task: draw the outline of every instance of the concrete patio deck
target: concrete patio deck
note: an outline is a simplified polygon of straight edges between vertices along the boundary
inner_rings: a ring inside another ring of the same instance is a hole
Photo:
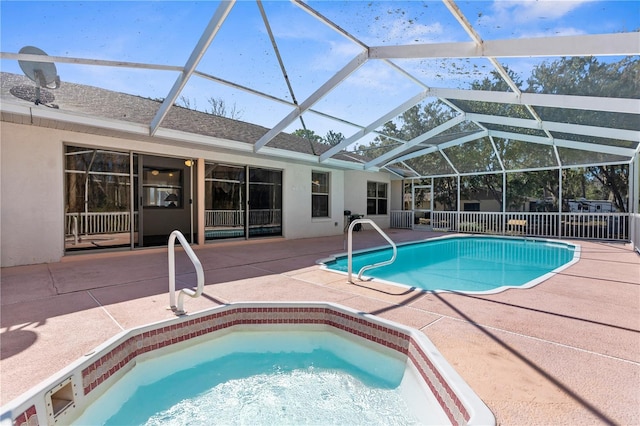
[[[224,303],[242,301],[329,301],[380,316],[422,330],[493,412],[499,425],[640,424],[640,257],[628,245],[578,241],[582,248],[581,261],[531,289],[512,289],[493,295],[431,294],[374,283],[347,284],[344,276],[319,269],[316,260],[344,251],[343,236],[296,240],[272,239],[211,244],[194,248],[205,269],[206,290],[201,298],[184,300],[187,311],[193,312]],[[173,316],[169,306],[166,248],[131,252],[116,252],[69,256],[59,263],[6,268],[1,271],[0,397],[3,405],[120,331]],[[182,251],[176,254],[177,286],[195,285],[194,269]],[[372,230],[355,234],[354,249],[383,245],[384,241]],[[389,230],[389,236],[398,243],[442,234],[419,231]]]

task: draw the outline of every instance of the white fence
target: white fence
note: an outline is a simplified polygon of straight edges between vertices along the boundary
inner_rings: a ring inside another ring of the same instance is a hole
[[[410,210],[406,210],[402,211],[392,211],[390,218],[390,228],[408,229],[412,229],[414,222],[414,212]]]
[[[640,252],[640,215],[624,213],[508,213],[433,211],[429,222],[434,230],[486,234],[524,235],[529,236],[557,238],[586,239],[617,241],[633,241],[636,249]],[[97,212],[95,213],[67,213],[65,220],[65,235],[109,234],[130,232],[131,222],[129,212]],[[205,213],[205,227],[231,227],[244,226],[244,211],[208,210]],[[250,210],[250,225],[274,225],[281,224],[281,209],[276,209]],[[390,221],[391,228],[412,229],[414,224],[414,212],[409,210],[391,212]]]
[[[131,227],[130,212],[93,212],[83,213],[67,213],[65,219],[65,231],[66,235],[112,234],[119,233],[130,232]],[[137,212],[135,212],[133,217],[137,218]]]
[[[281,216],[281,209],[264,209],[260,210],[249,210],[249,226],[260,225],[279,225],[282,223]]]
[[[633,218],[627,213],[546,213],[512,212],[508,213],[488,212],[471,212],[431,211],[429,223],[433,230],[484,234],[517,235],[557,238],[588,239],[618,241],[630,241],[630,219],[636,220],[636,234],[640,234],[637,229],[640,225],[640,218]],[[391,211],[391,227],[402,228],[411,228],[413,224],[413,212],[408,211]],[[406,219],[407,212],[410,213],[411,221],[409,226]],[[640,240],[640,235],[635,235],[634,242]]]
[[[231,227],[244,226],[245,215],[245,211],[225,210],[205,210],[205,227]],[[281,224],[281,209],[257,209],[249,211],[249,224],[253,226],[256,225],[276,225]]]
[[[244,226],[244,211],[228,210],[205,210],[205,227],[217,227],[222,226],[229,227]]]
[[[131,223],[129,212],[95,212],[83,213],[67,213],[65,219],[65,235],[110,234],[128,232],[130,231]],[[205,213],[205,227],[233,227],[244,226],[244,211],[221,210],[207,210]],[[260,210],[250,210],[249,215],[250,225],[276,225],[281,223],[281,209],[262,209]],[[137,219],[138,214],[136,211],[133,217]]]

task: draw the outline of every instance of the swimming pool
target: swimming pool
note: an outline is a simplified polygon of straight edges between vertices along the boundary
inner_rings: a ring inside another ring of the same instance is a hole
[[[366,278],[429,291],[446,291],[470,293],[495,293],[510,288],[530,288],[578,261],[580,250],[579,246],[560,241],[498,237],[456,236],[439,238],[399,246],[396,261],[390,265],[375,268],[367,271]],[[390,259],[392,255],[390,247],[353,253],[353,270],[356,274],[362,267]],[[347,255],[343,254],[332,258],[320,261],[326,269],[343,273],[347,273]]]
[[[293,362],[301,368],[288,369],[302,374],[307,388],[311,380],[325,380],[325,375],[309,376],[309,359],[314,362],[330,353],[329,360],[318,366],[318,371],[333,370],[337,363],[345,373],[332,383],[350,382],[347,388],[352,389],[352,377],[366,384],[365,394],[371,394],[376,408],[402,412],[408,424],[493,425],[496,421],[490,410],[448,363],[423,333],[390,321],[331,303],[317,302],[292,302],[286,303],[248,302],[227,305],[125,331],[116,336],[34,388],[2,407],[0,414],[2,421],[17,425],[46,424],[101,423],[116,415],[115,423],[143,423],[132,418],[150,400],[170,398],[180,387],[199,386],[205,390],[223,385],[222,396],[227,397],[236,380],[215,380],[205,384],[192,380],[201,376],[232,373],[243,375],[248,366],[225,364],[233,359],[273,362],[283,371],[282,362]],[[291,409],[293,415],[283,417],[260,415],[244,423],[279,424],[310,424],[327,423],[301,419],[293,414],[294,403],[321,406],[326,397],[329,404],[344,405],[330,398],[333,391],[326,390],[314,399],[305,398],[305,394],[295,391],[297,399],[276,406],[276,412]],[[203,422],[191,417],[190,404],[177,407],[176,424],[184,424],[184,418],[190,418],[190,424],[225,423],[225,418],[217,416],[218,406],[235,403],[233,399],[220,400],[213,396],[214,412],[206,411]],[[264,371],[244,377],[251,382],[239,383],[236,392],[253,397],[253,381],[263,376]],[[153,408],[150,419],[166,425],[166,410]],[[278,389],[278,381],[267,373],[268,393]],[[150,395],[137,394],[137,389],[149,385]],[[348,424],[363,424],[364,415],[354,420],[346,420]],[[358,393],[347,392],[340,399],[356,397]],[[302,361],[296,355],[290,360],[291,353],[303,354]],[[324,415],[320,406],[317,417]],[[333,423],[345,424],[334,418]]]

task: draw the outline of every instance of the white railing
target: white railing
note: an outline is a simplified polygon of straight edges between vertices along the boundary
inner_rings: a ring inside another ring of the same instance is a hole
[[[520,235],[555,238],[588,239],[611,241],[628,241],[632,238],[630,225],[631,215],[627,213],[608,213],[540,212],[510,212],[506,213],[494,212],[475,212],[431,211],[431,225],[434,231],[447,231],[482,234],[513,235]],[[393,217],[395,212],[391,212],[392,216],[391,220],[392,228],[395,221]],[[636,242],[640,237],[634,237]],[[638,223],[640,219],[635,219]]]
[[[244,226],[244,211],[232,210],[205,210],[205,226],[208,227],[224,226],[227,227]]]
[[[433,230],[446,231],[457,230],[457,222],[458,212],[435,211],[431,211],[431,225]]]
[[[205,227],[231,227],[244,226],[245,218],[245,212],[238,210],[205,210]],[[250,225],[262,225],[281,224],[281,209],[262,209],[260,210],[249,210],[249,221]]]
[[[562,223],[562,235],[569,238],[584,239],[609,240],[629,240],[629,215],[623,215],[612,213],[592,214],[564,213]]]
[[[74,236],[75,231],[78,235],[101,234],[109,234],[126,232],[130,232],[131,222],[129,212],[92,212],[86,213],[83,212],[79,213],[67,213],[65,216],[65,234],[69,236]],[[205,227],[231,227],[244,226],[245,215],[244,211],[226,210],[205,210]],[[262,209],[249,211],[249,221],[250,225],[269,225],[281,223],[281,209]],[[137,211],[134,214],[134,223],[137,222]]]
[[[397,256],[397,248],[395,243],[378,227],[372,219],[355,219],[350,223],[348,231],[348,250],[347,254],[348,264],[348,282],[352,284],[352,259],[353,255],[352,244],[352,236],[354,227],[358,224],[367,223],[373,226],[377,231],[392,247],[393,251],[392,258],[386,261],[380,262],[370,265],[365,265],[359,270],[358,279],[361,280],[361,277],[364,271],[377,267],[384,266],[393,263]]]
[[[414,219],[414,212],[411,210],[405,210],[403,211],[391,211],[390,220],[390,227],[398,229],[413,229]]]
[[[83,212],[79,213],[67,213],[65,216],[65,235],[74,235],[75,231],[77,235],[100,234],[109,234],[129,232],[131,228],[130,212],[90,212],[88,213]],[[137,219],[137,211],[134,215]]]
[[[204,272],[201,263],[184,236],[180,231],[174,230],[170,235],[168,243],[168,265],[169,281],[170,303],[170,307],[176,315],[180,316],[186,313],[183,308],[185,294],[193,298],[199,297],[202,294],[204,285]],[[196,290],[185,288],[181,289],[178,298],[177,305],[175,294],[175,241],[177,237],[195,268],[197,279],[197,285]]]
[[[281,224],[281,209],[263,209],[259,210],[249,210],[249,226],[258,225],[270,225]]]

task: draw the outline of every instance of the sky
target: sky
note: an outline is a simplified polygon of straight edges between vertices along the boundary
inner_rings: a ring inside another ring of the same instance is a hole
[[[60,1],[46,2],[1,0],[0,5],[0,51],[14,54],[26,45],[36,46],[52,56],[58,56],[183,66],[216,10],[220,2],[160,1]],[[457,6],[484,40],[633,31],[640,29],[640,1],[510,1],[495,1],[456,1]],[[469,36],[441,1],[311,1],[307,4],[368,46],[471,41]],[[362,51],[360,46],[318,20],[301,8],[287,1],[262,1],[296,100],[302,102]],[[240,0],[235,5],[197,67],[201,72],[252,88],[288,102],[292,99],[259,9],[255,1]],[[422,88],[382,61],[369,61],[313,106],[314,110],[341,117],[348,122],[366,126],[389,110],[420,92]],[[65,64],[59,62],[56,66],[62,82],[86,84],[145,97],[161,99],[166,97],[178,76],[178,72]],[[293,109],[290,105],[255,96],[193,75],[181,95],[181,100],[200,110],[209,109],[209,98],[222,99],[229,109],[235,107],[239,119],[272,128]],[[423,84],[433,87],[468,88],[469,82],[487,77],[493,68],[487,60],[432,60],[396,60],[398,65],[417,76]],[[330,121],[317,114],[305,113],[306,126],[322,136],[330,129],[350,136],[358,129],[343,122]],[[525,58],[502,61],[525,80],[533,66],[551,58]],[[2,59],[0,63],[2,71],[22,74],[17,61]],[[297,120],[287,131],[302,127]]]

